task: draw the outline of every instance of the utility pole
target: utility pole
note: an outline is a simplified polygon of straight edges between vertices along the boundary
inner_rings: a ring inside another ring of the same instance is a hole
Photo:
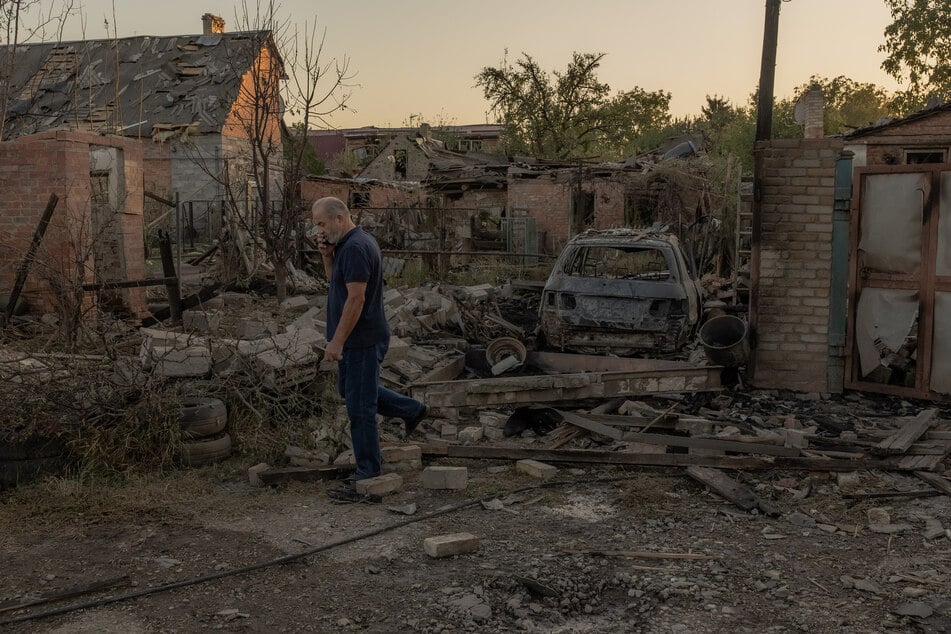
[[[777,41],[781,0],[766,0],[766,6],[762,56],[758,95],[757,114],[756,141],[761,141],[771,138],[772,130],[772,120]]]
[[[772,120],[776,58],[780,7],[782,0],[766,0],[766,5],[761,70],[758,95],[756,133],[753,151],[754,164],[753,200],[751,205],[750,268],[750,287],[748,316],[750,328],[755,335],[758,324],[758,307],[759,299],[762,221],[763,205],[762,185],[764,176],[764,156],[763,147],[772,135]],[[756,373],[756,356],[755,351],[748,364],[748,370],[753,377]]]

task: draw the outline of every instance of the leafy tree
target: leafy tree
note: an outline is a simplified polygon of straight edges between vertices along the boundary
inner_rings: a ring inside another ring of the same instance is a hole
[[[545,72],[531,56],[525,53],[513,64],[504,58],[498,67],[485,67],[475,76],[477,86],[481,87],[494,112],[504,126],[503,143],[508,153],[527,153],[540,158],[559,159],[605,156],[615,157],[638,148],[637,138],[646,130],[669,122],[670,93],[662,91],[650,92],[637,88],[611,96],[611,86],[598,80],[597,71],[605,53],[575,53],[564,71]]]
[[[885,42],[878,49],[888,55],[881,66],[886,72],[907,87],[895,96],[895,106],[901,114],[907,114],[928,105],[930,100],[951,100],[951,4],[946,0],[885,0],[894,21],[885,28]]]

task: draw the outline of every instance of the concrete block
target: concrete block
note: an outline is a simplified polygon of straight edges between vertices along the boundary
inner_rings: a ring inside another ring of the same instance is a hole
[[[163,346],[154,346],[151,351],[153,373],[160,376],[169,377],[197,377],[206,375],[211,371],[212,363],[211,351],[206,347],[193,346],[181,349],[170,348]]]
[[[182,313],[182,324],[185,331],[198,332],[205,334],[212,334],[217,332],[220,326],[221,318],[221,312],[212,310],[197,311],[189,310]]]
[[[381,454],[384,463],[389,462],[418,461],[422,459],[422,453],[421,448],[417,445],[391,445],[381,447]]]
[[[418,471],[422,469],[422,460],[406,460],[408,461],[388,462],[384,462],[381,468],[384,473],[408,473]]]
[[[249,482],[252,486],[259,487],[265,486],[263,482],[260,478],[260,473],[261,473],[270,469],[270,465],[267,463],[260,463],[253,466],[248,469],[248,474]]]
[[[423,487],[427,489],[446,490],[458,490],[465,489],[467,485],[468,471],[466,467],[431,466],[423,470],[421,474],[421,482]]]
[[[458,428],[456,425],[448,424],[443,424],[440,430],[440,434],[443,439],[456,439],[458,434]]]
[[[241,308],[251,306],[253,302],[252,298],[248,295],[244,293],[232,292],[224,292],[219,295],[224,305],[223,306]]]
[[[487,439],[493,441],[499,441],[504,439],[504,434],[502,428],[496,427],[490,425],[484,424],[482,428],[483,436]]]
[[[322,323],[321,318],[323,314],[323,307],[315,306],[309,308],[301,315],[294,320],[291,325],[292,325],[296,328],[315,328],[318,323]]]
[[[524,459],[516,462],[516,467],[517,471],[539,479],[548,479],[554,476],[558,471],[557,467],[543,463],[539,461],[528,459]]]
[[[241,318],[236,321],[235,334],[239,339],[254,339],[269,335],[269,330],[267,324],[262,320],[246,318]]]
[[[280,305],[281,310],[286,312],[295,311],[305,311],[309,304],[308,298],[304,296],[293,296],[282,301]]]
[[[479,421],[484,427],[492,426],[499,429],[503,429],[510,415],[489,411],[481,411],[478,413]]]
[[[465,443],[477,442],[483,438],[483,428],[481,427],[467,427],[458,432],[458,440]]]
[[[385,495],[396,491],[400,489],[403,483],[402,477],[394,473],[389,473],[375,477],[355,481],[355,486],[358,493],[362,495]]]
[[[331,461],[330,456],[327,452],[321,451],[309,450],[293,446],[287,446],[285,450],[284,455],[290,459],[291,463],[297,466],[305,466],[312,467],[329,465]]]
[[[406,359],[411,345],[408,341],[395,336],[391,336],[388,350],[385,359],[385,363],[390,361],[390,363]]]
[[[470,533],[454,533],[426,538],[424,541],[424,549],[427,555],[434,558],[440,558],[477,552],[480,545],[480,538]]]
[[[347,450],[339,454],[333,462],[334,465],[355,465],[355,458],[352,450]]]

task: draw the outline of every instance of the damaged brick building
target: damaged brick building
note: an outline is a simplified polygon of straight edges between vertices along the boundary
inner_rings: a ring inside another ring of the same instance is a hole
[[[757,148],[763,153],[760,216],[754,225],[752,325],[758,336],[751,376],[757,386],[824,392],[852,388],[910,397],[938,398],[951,393],[951,269],[948,260],[948,206],[951,178],[948,162],[951,149],[951,106],[944,105],[852,132],[841,138],[811,138],[765,142]]]
[[[144,226],[153,217],[168,217],[167,206],[142,199],[146,191],[185,204],[201,202],[200,221],[213,224],[219,217],[226,182],[236,182],[238,200],[251,197],[247,190],[249,125],[263,102],[258,91],[262,76],[283,77],[283,65],[269,31],[224,33],[224,19],[205,13],[202,34],[41,43],[0,48],[2,68],[13,68],[0,87],[0,96],[5,107],[2,130],[4,157],[1,166],[13,192],[28,186],[30,195],[6,199],[0,236],[9,259],[23,258],[34,226],[23,227],[39,217],[46,197],[52,192],[67,200],[71,225],[99,226],[96,209],[106,190],[111,205],[118,210],[120,228],[91,267],[96,281],[142,278]],[[276,90],[263,106],[272,114],[262,135],[280,154],[282,109]],[[128,312],[142,312],[141,291],[123,291]],[[63,251],[52,233],[47,240],[49,252]],[[102,258],[102,253],[120,250],[112,259]],[[112,167],[103,168],[103,156],[111,157]],[[49,299],[31,298],[47,306]],[[276,169],[268,178],[279,178]],[[181,220],[171,217],[172,226]]]

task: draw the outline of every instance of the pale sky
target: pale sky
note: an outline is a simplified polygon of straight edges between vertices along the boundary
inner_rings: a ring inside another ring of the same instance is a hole
[[[459,124],[486,123],[488,105],[472,79],[485,66],[498,64],[507,49],[510,61],[527,52],[547,71],[565,68],[573,51],[606,53],[598,77],[616,92],[638,86],[649,91],[661,89],[672,92],[671,111],[676,116],[698,113],[706,94],[717,94],[743,105],[758,83],[766,0],[482,0],[473,3],[460,0],[352,0],[333,2],[283,0],[281,12],[299,23],[315,20],[326,29],[325,58],[347,56],[356,74],[349,110],[332,117],[334,127],[400,126],[413,114],[422,114],[429,122]],[[879,67],[884,56],[877,50],[890,17],[883,0],[793,0],[782,3],[775,94],[787,97],[813,74],[829,77],[844,75],[858,82],[873,82],[893,91],[898,86]],[[235,12],[241,3],[233,0],[73,0],[84,8],[86,38],[107,38],[104,17],[116,23],[119,36],[201,33],[201,15],[207,11],[224,17],[227,31],[236,27]],[[83,30],[77,17],[64,30],[64,39],[83,39]]]

